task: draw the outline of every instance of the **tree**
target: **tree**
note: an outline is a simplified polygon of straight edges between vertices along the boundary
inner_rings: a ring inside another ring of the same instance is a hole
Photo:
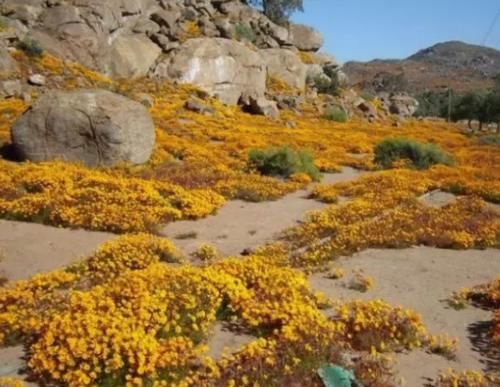
[[[468,125],[471,129],[471,120],[478,120],[481,122],[480,118],[481,114],[481,106],[483,102],[482,94],[478,93],[474,93],[470,92],[456,99],[452,111],[452,121],[464,120],[468,120]]]
[[[492,91],[489,96],[490,116],[490,121],[492,122],[496,122],[497,124],[497,133],[499,133],[500,131],[500,86],[499,88]]]
[[[471,120],[475,120],[479,121],[479,129],[482,130],[483,124],[493,122],[500,122],[500,92],[493,90],[487,92],[483,91],[474,93],[469,93],[459,98],[453,109],[452,119],[455,120],[467,119],[469,122],[469,128]]]
[[[303,0],[244,0],[244,2],[262,9],[264,14],[272,20],[278,24],[284,24],[288,22],[289,18],[293,12],[297,11],[303,11]]]

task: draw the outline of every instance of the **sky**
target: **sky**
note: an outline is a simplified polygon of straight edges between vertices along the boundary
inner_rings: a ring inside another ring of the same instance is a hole
[[[474,44],[481,44],[500,9],[500,0],[304,0],[304,12],[294,14],[291,19],[295,22],[310,25],[319,30],[325,38],[325,44],[322,50],[335,56],[339,61],[358,60],[364,61],[379,58],[405,58],[418,51],[443,41],[458,40]],[[495,25],[484,45],[500,49],[500,17],[498,17]]]

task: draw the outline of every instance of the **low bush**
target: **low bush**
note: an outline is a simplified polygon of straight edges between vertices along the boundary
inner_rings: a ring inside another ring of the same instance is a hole
[[[7,29],[8,27],[8,25],[4,17],[0,16],[0,31],[3,31]]]
[[[256,149],[250,151],[249,156],[250,167],[264,175],[284,177],[287,178],[295,174],[300,173],[306,174],[314,181],[319,181],[321,177],[319,169],[315,166],[313,158],[308,152],[301,150],[295,150],[285,146],[280,148]]]
[[[319,75],[311,79],[307,79],[307,83],[311,85],[321,94],[326,94],[335,96],[339,96],[340,92],[340,88],[339,83],[337,79],[337,75],[333,73],[332,78],[326,76]]]
[[[496,134],[488,134],[490,135],[481,136],[478,140],[479,144],[481,145],[485,145],[500,146],[500,135]]]
[[[235,26],[234,33],[235,38],[239,41],[243,41],[245,40],[253,43],[256,39],[256,35],[253,29],[249,26],[245,24],[241,23],[240,23]]]
[[[43,54],[43,49],[38,41],[37,41],[33,39],[24,39],[17,44],[17,48],[25,53],[27,56],[32,57],[41,57]]]
[[[413,140],[405,138],[389,138],[377,144],[374,150],[375,156],[375,162],[383,168],[388,168],[392,167],[394,162],[401,160],[408,160],[415,169],[426,169],[433,165],[437,164],[452,165],[454,160],[446,153],[437,146],[433,144],[423,144]]]
[[[322,117],[325,119],[332,121],[339,122],[347,122],[348,118],[347,113],[341,108],[337,106],[332,106],[328,108],[327,108],[324,113]]]

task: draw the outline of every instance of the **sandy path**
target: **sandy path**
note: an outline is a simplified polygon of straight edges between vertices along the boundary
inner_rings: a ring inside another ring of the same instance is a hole
[[[414,309],[421,314],[428,329],[435,334],[446,333],[460,340],[456,361],[450,361],[439,356],[426,354],[422,351],[415,351],[409,354],[398,354],[399,370],[409,386],[423,386],[426,382],[426,377],[436,377],[439,370],[448,368],[486,370],[500,366],[498,355],[486,354],[481,339],[488,328],[488,323],[491,319],[491,313],[472,307],[459,311],[449,308],[444,301],[453,291],[487,282],[500,274],[500,250],[470,250],[464,251],[446,250],[424,247],[416,247],[402,250],[368,250],[337,261],[339,266],[344,268],[347,277],[336,281],[325,278],[323,274],[315,274],[310,277],[310,283],[314,289],[323,292],[332,298],[343,300],[380,298],[391,304]],[[362,293],[349,289],[345,286],[351,278],[352,269],[360,268],[375,279],[374,288],[366,293]]]
[[[275,201],[268,202],[252,203],[237,200],[229,202],[214,215],[200,220],[192,221],[182,221],[169,224],[162,230],[162,234],[173,240],[177,246],[189,254],[193,253],[201,243],[208,243],[215,246],[224,255],[238,255],[245,249],[256,247],[272,240],[282,231],[294,225],[299,221],[303,220],[307,211],[324,208],[325,204],[318,201],[307,199],[309,191],[301,190],[288,195]],[[324,175],[323,183],[333,183],[354,180],[364,172],[346,167],[340,173]],[[178,239],[177,236],[190,233],[196,236],[188,239]]]
[[[42,273],[64,267],[80,258],[93,252],[98,245],[115,237],[114,233],[92,232],[84,230],[72,230],[52,227],[38,224],[0,220],[0,268],[0,272],[10,280],[26,279],[37,273]]]

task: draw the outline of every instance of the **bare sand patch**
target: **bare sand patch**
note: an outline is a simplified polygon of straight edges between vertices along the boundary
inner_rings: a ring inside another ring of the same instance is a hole
[[[439,356],[428,354],[421,350],[406,354],[397,354],[396,358],[399,362],[399,372],[409,386],[423,386],[429,381],[425,378],[435,378],[439,370],[451,367],[459,370],[470,369],[489,371],[500,368],[500,358],[486,348],[485,337],[492,317],[491,313],[471,306],[463,310],[455,310],[449,307],[445,301],[453,291],[491,281],[496,275],[500,274],[500,249],[458,251],[423,247],[415,247],[401,250],[385,250],[371,249],[337,261],[339,266],[344,268],[347,274],[345,279],[329,280],[320,272],[309,277],[312,288],[321,291],[332,298],[345,301],[355,299],[382,299],[390,304],[413,309],[422,315],[424,322],[432,334],[448,334],[459,339],[459,346],[456,360],[452,361]],[[346,287],[353,269],[360,268],[375,279],[375,287],[364,294]]]
[[[309,190],[301,190],[274,201],[253,203],[236,200],[228,202],[216,214],[200,220],[175,222],[168,225],[162,230],[161,234],[174,241],[176,245],[188,254],[192,254],[202,243],[208,243],[216,247],[224,255],[238,255],[244,250],[253,248],[275,239],[279,233],[303,220],[308,211],[324,208],[326,204],[308,198]],[[336,182],[356,180],[363,172],[345,166],[341,173],[325,174],[323,183],[331,184]],[[181,238],[187,234],[190,238]]]
[[[231,328],[228,324],[218,321],[214,325],[212,333],[208,341],[208,355],[218,361],[224,353],[232,353],[240,349],[245,345],[255,340],[256,337],[240,332],[238,332]]]
[[[0,251],[4,255],[0,262],[0,271],[9,280],[26,279],[38,273],[43,273],[64,267],[93,252],[98,246],[106,241],[116,237],[113,233],[95,232],[83,230],[72,230],[31,223],[0,220]]]

